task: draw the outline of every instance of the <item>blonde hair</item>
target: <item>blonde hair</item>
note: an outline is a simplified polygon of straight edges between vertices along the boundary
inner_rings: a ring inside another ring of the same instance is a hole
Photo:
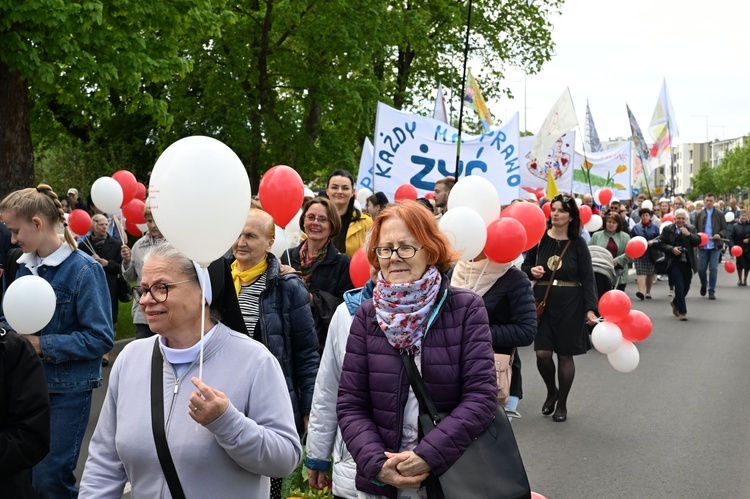
[[[65,214],[58,196],[48,184],[40,184],[35,188],[28,188],[15,191],[4,198],[0,203],[0,212],[11,211],[17,216],[30,221],[37,216],[45,219],[53,228],[59,224],[63,224],[65,241],[74,251],[78,248],[75,239],[65,220]]]
[[[251,208],[249,213],[249,217],[256,218],[260,221],[266,236],[269,240],[275,240],[275,225],[273,217],[268,213],[261,209],[255,208]]]

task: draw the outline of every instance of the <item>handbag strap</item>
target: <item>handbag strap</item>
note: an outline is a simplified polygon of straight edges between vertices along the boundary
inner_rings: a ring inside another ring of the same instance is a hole
[[[561,266],[556,264],[554,269],[549,280],[549,284],[547,285],[547,289],[542,300],[542,304],[546,306],[546,302],[550,291],[553,284],[557,269]],[[569,239],[562,252],[559,257],[561,261],[572,241]]]
[[[442,420],[432,399],[427,390],[422,377],[418,370],[414,359],[414,355],[402,349],[401,355],[405,368],[408,377],[413,390],[421,407],[429,413],[434,425],[436,425]]]
[[[165,432],[163,382],[163,359],[157,338],[154,344],[151,367],[151,413],[152,427],[158,458],[171,494],[174,499],[185,499],[185,495],[180,482],[169,448]]]

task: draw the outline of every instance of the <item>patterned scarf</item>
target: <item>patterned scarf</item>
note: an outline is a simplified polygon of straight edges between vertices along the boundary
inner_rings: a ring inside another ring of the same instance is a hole
[[[440,290],[442,277],[436,267],[430,266],[420,280],[410,283],[392,284],[385,281],[381,271],[373,292],[373,300],[378,324],[385,334],[389,343],[396,349],[407,349],[415,353],[420,351],[427,322],[435,304]]]
[[[238,297],[243,284],[247,284],[253,281],[267,271],[268,265],[267,259],[263,258],[258,264],[249,269],[243,271],[239,270],[239,263],[236,259],[231,265],[231,272],[236,292]]]
[[[299,270],[301,279],[305,282],[305,284],[309,287],[312,274],[319,263],[325,259],[328,249],[328,241],[315,255],[309,256],[308,253],[308,240],[305,240],[300,249],[300,265]]]

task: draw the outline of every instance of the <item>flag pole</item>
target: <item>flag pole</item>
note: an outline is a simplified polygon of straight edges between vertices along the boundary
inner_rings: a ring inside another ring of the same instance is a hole
[[[472,0],[469,0],[468,5],[467,25],[466,30],[464,52],[463,69],[461,86],[459,115],[458,128],[458,133],[456,154],[455,177],[457,181],[459,177],[460,154],[462,130],[462,121],[464,104],[465,90],[469,44],[469,40],[471,25]]]

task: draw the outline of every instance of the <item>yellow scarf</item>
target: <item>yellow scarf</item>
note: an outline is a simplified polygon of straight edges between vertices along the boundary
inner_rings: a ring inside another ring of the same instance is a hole
[[[249,269],[244,271],[239,271],[238,261],[235,260],[231,265],[231,272],[237,294],[239,296],[242,284],[246,284],[251,282],[266,272],[268,265],[268,261],[264,258],[260,263]]]

